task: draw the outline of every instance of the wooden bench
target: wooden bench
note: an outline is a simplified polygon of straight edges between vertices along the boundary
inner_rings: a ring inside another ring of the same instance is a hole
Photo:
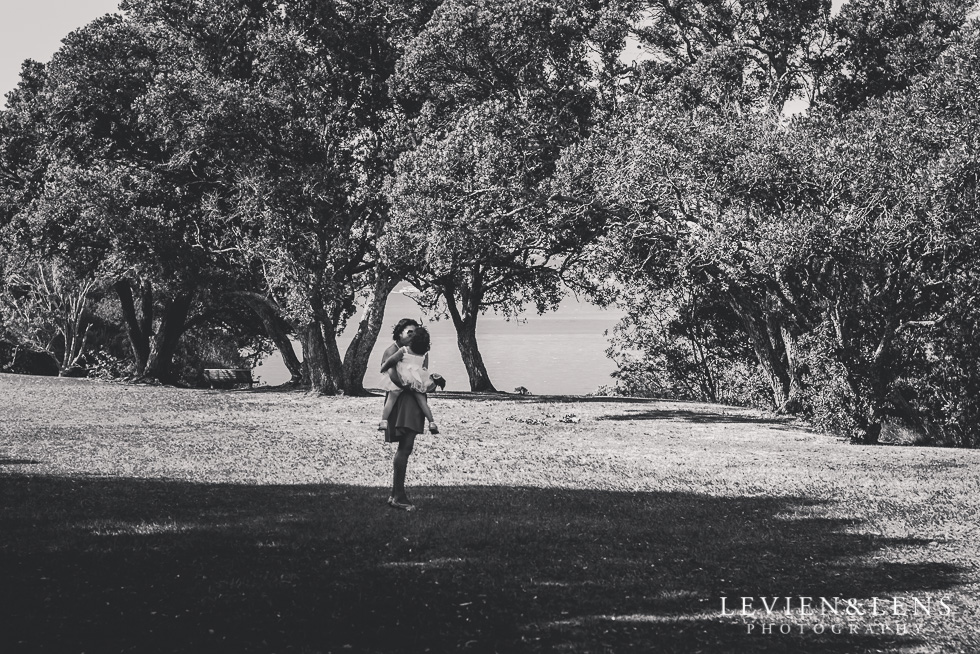
[[[229,387],[238,384],[248,384],[251,389],[254,383],[250,369],[203,369],[204,376],[213,390],[216,386]]]

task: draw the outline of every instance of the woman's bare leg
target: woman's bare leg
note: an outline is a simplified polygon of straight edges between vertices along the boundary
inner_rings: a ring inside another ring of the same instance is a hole
[[[393,458],[393,481],[392,485],[391,498],[396,502],[404,504],[410,504],[404,486],[407,469],[407,464],[414,447],[415,434],[410,434],[403,437],[402,441],[398,443],[398,447]]]

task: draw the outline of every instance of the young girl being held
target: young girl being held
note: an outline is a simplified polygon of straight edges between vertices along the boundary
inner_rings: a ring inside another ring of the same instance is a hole
[[[429,331],[411,321],[399,331],[397,325],[395,332],[396,342],[386,350],[381,372],[386,375],[382,385],[388,392],[378,430],[384,432],[387,428],[387,421],[398,398],[403,390],[410,389],[429,423],[429,431],[433,434],[439,433],[425,394],[432,391],[437,387],[444,388],[446,383],[440,375],[428,373],[428,353],[431,343]]]

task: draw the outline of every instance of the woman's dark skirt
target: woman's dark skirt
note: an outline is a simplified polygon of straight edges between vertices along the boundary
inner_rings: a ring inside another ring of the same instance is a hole
[[[425,419],[420,406],[414,395],[415,391],[405,390],[399,396],[388,419],[388,427],[385,433],[385,442],[400,442],[407,435],[416,435],[422,433]]]

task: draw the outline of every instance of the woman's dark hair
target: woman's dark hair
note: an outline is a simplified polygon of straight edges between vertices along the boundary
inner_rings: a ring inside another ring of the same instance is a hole
[[[424,327],[419,326],[415,332],[409,345],[410,350],[417,355],[424,355],[430,350],[431,342],[430,335],[427,329]]]
[[[395,326],[393,332],[393,340],[397,342],[398,341],[403,330],[408,326],[415,326],[416,328],[420,328],[420,324],[413,319],[407,318],[402,318]]]

